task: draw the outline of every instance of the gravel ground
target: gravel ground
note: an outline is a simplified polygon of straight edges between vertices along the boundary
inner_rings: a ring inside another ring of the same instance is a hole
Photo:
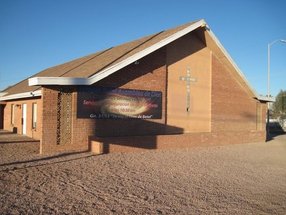
[[[119,153],[94,156],[90,153],[84,153],[42,156],[37,154],[39,143],[35,142],[9,143],[0,143],[0,214],[286,214],[286,135],[282,135],[267,143],[256,143],[233,145],[202,147],[164,151],[148,151],[140,153]]]

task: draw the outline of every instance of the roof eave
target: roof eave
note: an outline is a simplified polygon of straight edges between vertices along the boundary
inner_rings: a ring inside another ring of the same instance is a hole
[[[254,97],[261,101],[273,102],[274,100],[271,98],[259,96],[255,90],[251,86],[247,80],[244,75],[234,61],[222,45],[215,35],[210,29],[206,22],[202,19],[177,32],[153,45],[131,56],[126,59],[99,72],[88,78],[83,78],[61,77],[34,77],[29,79],[29,86],[34,86],[57,85],[91,85],[105,78],[121,69],[130,64],[142,58],[155,51],[168,44],[189,33],[201,27],[206,27],[209,34],[219,48],[235,69],[252,93]]]
[[[88,78],[81,78],[63,77],[34,77],[29,79],[28,78],[28,82],[29,86],[36,86],[53,85],[88,85],[90,84]]]
[[[223,46],[215,35],[207,25],[206,28],[209,33],[209,34],[219,48],[231,64],[235,69],[239,75],[246,84],[247,86],[253,94],[254,97],[258,98],[259,96],[256,91],[252,88],[250,84],[243,73],[237,65],[230,55]]]
[[[0,101],[14,100],[16,99],[29,98],[42,96],[42,91],[40,90],[36,90],[38,91],[33,91],[21,93],[9,95],[7,96],[2,96],[0,97]]]
[[[266,102],[275,102],[275,98],[273,97],[263,96],[259,95],[256,97],[259,101]]]
[[[0,92],[0,97],[2,97],[6,95],[7,94],[9,93],[6,92]]]
[[[200,27],[206,26],[206,22],[202,19],[177,32],[153,45],[131,56],[126,59],[99,72],[88,78],[81,78],[59,77],[35,77],[29,79],[29,86],[33,86],[40,85],[42,86],[47,85],[91,85],[103,79],[119,70],[132,63],[140,59],[157,50],[166,45],[187,34],[191,32]]]

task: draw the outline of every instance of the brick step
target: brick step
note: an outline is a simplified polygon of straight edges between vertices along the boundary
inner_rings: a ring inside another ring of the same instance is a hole
[[[100,138],[94,137],[90,137],[90,149],[93,153],[98,154],[120,152],[138,152],[146,150],[164,149],[187,148],[197,146],[223,145],[230,144],[235,144],[255,142],[264,142],[266,138],[264,131],[241,131],[239,132],[219,132],[193,133],[170,135],[137,136],[111,137]]]

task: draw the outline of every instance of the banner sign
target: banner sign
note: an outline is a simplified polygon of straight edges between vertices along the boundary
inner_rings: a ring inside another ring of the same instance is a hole
[[[107,119],[128,119],[132,118],[139,119],[162,119],[162,92],[158,91],[133,90],[131,89],[110,88],[88,87],[80,87],[78,90],[77,117],[80,118]]]

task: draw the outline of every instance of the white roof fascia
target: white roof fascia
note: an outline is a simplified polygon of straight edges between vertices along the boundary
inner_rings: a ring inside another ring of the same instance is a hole
[[[93,84],[112,74],[117,71],[134,62],[161,48],[162,47],[172,42],[185,35],[198,28],[206,25],[206,23],[203,19],[199,21],[194,23],[180,31],[179,31],[168,37],[143,50],[114,65],[103,70],[95,74],[89,78],[89,84]]]
[[[34,77],[29,79],[29,86],[42,85],[90,85],[95,83],[101,80],[117,71],[151,53],[168,44],[183,36],[200,27],[206,25],[206,23],[203,19],[198,21],[166,38],[145,49],[118,63],[99,72],[88,78],[81,78],[59,77]]]
[[[87,78],[81,78],[63,77],[34,77],[29,79],[28,80],[29,86],[46,85],[88,85],[89,83]]]
[[[7,92],[1,92],[0,94],[0,98],[1,97],[7,94]]]
[[[275,97],[262,96],[260,95],[256,97],[258,98],[257,99],[261,101],[270,102],[275,102]]]
[[[41,90],[38,90],[36,91],[27,92],[23,93],[13,94],[8,96],[4,96],[0,97],[0,101],[11,100],[24,98],[28,98],[35,97],[43,95],[42,94]]]
[[[257,98],[259,97],[256,91],[252,88],[250,84],[242,72],[234,61],[229,54],[225,49],[213,32],[212,32],[208,26],[206,26],[206,28],[209,33],[209,34],[213,40],[214,40],[216,44],[233,66],[237,72],[245,82],[249,88],[255,96]]]

